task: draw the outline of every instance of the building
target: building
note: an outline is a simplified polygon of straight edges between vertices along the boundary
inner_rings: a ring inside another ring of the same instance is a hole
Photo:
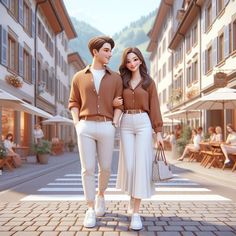
[[[150,41],[147,50],[151,52],[151,68],[157,68],[152,71],[152,76],[156,79],[161,102],[161,108],[163,115],[170,115],[178,111],[179,119],[187,120],[182,111],[188,104],[193,103],[200,97],[204,95],[212,92],[217,88],[226,86],[234,88],[236,84],[236,60],[235,56],[236,50],[235,46],[236,38],[236,2],[227,0],[207,0],[209,1],[198,0],[170,1],[161,1],[155,22],[150,34]],[[223,111],[219,110],[203,111],[197,115],[187,117],[189,125],[193,127],[204,126],[205,130],[210,125],[214,126],[219,125],[223,127]],[[171,53],[172,60],[167,64],[171,66],[171,72],[164,84],[161,76],[164,73],[155,73],[155,70],[159,71],[163,70],[163,64],[167,63],[167,58],[161,55],[162,40],[170,35],[167,46]],[[235,111],[227,111],[227,122],[236,124],[235,115]],[[162,93],[167,89],[169,97],[164,101]],[[155,51],[157,55],[154,58]],[[168,81],[171,76],[171,82]]]
[[[33,115],[22,111],[13,109],[8,107],[0,106],[0,114],[2,118],[0,122],[0,132],[3,137],[10,131],[14,134],[16,143],[24,145],[28,145],[32,140],[32,131],[34,123],[42,121],[44,116],[40,114],[40,109],[52,115],[59,114],[65,116],[66,114],[69,91],[69,75],[68,56],[69,52],[68,45],[69,41],[77,36],[62,0],[51,1],[47,0],[28,0],[16,1],[0,0],[0,7],[1,18],[0,29],[0,39],[1,43],[0,54],[0,87],[5,91],[28,103],[32,107],[37,107],[38,115],[35,120]],[[43,126],[46,139],[51,139],[55,134],[55,127],[47,126]],[[59,134],[59,138],[63,138],[68,132],[61,129]]]

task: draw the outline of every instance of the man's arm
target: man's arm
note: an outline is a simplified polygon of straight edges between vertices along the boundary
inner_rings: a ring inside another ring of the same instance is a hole
[[[122,112],[123,111],[119,109],[115,109],[114,111],[113,122],[112,122],[115,127],[118,127],[120,125],[119,122]]]
[[[72,107],[71,110],[71,112],[74,124],[75,126],[79,121],[79,109],[76,107]]]

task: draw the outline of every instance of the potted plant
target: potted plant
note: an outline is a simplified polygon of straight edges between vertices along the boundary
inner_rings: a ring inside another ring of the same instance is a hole
[[[2,145],[0,143],[0,159],[5,159],[3,158],[7,155],[7,151],[6,148]]]
[[[41,140],[40,143],[36,144],[35,143],[33,148],[35,153],[38,157],[40,165],[41,164],[46,164],[48,163],[49,155],[51,152],[51,142],[46,140]]]
[[[75,144],[72,139],[68,142],[68,144],[67,145],[70,152],[73,152],[74,150]]]

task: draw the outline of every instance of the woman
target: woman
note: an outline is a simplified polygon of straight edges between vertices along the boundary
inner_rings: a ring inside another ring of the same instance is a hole
[[[221,144],[221,148],[223,153],[224,153],[225,159],[224,163],[225,167],[230,167],[232,165],[232,161],[229,157],[228,154],[232,153],[236,153],[236,131],[232,124],[227,124],[226,128],[229,133],[225,144]]]
[[[36,124],[35,127],[33,134],[34,132],[34,138],[35,144],[40,144],[41,141],[44,136],[43,132],[40,125],[38,124]]]
[[[21,159],[20,155],[15,152],[14,152],[13,148],[14,146],[13,139],[13,135],[10,133],[9,132],[6,136],[6,137],[3,144],[7,151],[7,155],[13,157],[13,162],[15,167],[17,167],[21,166]]]
[[[141,199],[150,197],[154,191],[154,186],[151,179],[152,171],[153,150],[152,135],[152,128],[156,134],[157,143],[163,145],[163,142],[161,133],[163,125],[155,83],[148,74],[146,64],[142,54],[138,48],[128,48],[123,51],[122,61],[119,69],[123,82],[124,89],[123,92],[123,100],[120,98],[120,103],[114,100],[114,105],[120,105],[123,101],[124,111],[120,126],[121,142],[121,146],[118,172],[117,187],[125,192],[130,196],[129,211],[132,214],[130,227],[134,230],[138,230],[142,229],[142,222],[139,214]]]
[[[200,135],[196,129],[192,129],[192,139],[193,143],[191,144],[186,145],[186,146],[182,155],[182,156],[177,159],[179,161],[183,161],[184,157],[185,159],[186,154],[187,154],[191,151],[199,151],[200,147],[201,136]]]
[[[215,137],[215,142],[222,142],[223,141],[222,128],[219,126],[218,125],[215,129],[216,134]]]
[[[209,140],[209,142],[215,142],[216,140],[216,135],[215,128],[212,126],[211,125],[208,129],[208,134],[210,135]]]

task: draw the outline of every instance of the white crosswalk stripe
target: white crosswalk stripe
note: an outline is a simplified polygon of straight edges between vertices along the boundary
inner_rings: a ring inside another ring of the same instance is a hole
[[[166,182],[156,183],[155,186],[155,195],[153,195],[151,199],[144,199],[144,201],[148,200],[155,201],[218,201],[230,201],[230,199],[224,197],[216,194],[212,194],[210,190],[206,188],[200,187],[198,183],[193,182],[186,178],[181,178],[175,174],[173,179]],[[66,174],[60,178],[56,178],[54,182],[46,184],[46,186],[37,190],[38,194],[25,196],[21,201],[84,201],[85,199],[83,193],[82,180],[80,174]],[[108,200],[118,201],[123,200],[129,200],[129,197],[120,190],[116,188],[116,181],[117,175],[113,173],[110,178],[109,184],[107,189],[105,198]],[[97,187],[97,174],[95,180]]]

